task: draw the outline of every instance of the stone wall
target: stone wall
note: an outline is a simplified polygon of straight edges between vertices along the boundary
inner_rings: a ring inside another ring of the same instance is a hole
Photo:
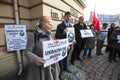
[[[72,16],[73,20],[72,19],[71,24],[73,24],[75,23],[75,19],[76,21],[80,15],[84,15],[84,11],[85,5],[84,7],[84,2],[82,3],[83,5],[80,4],[81,0],[77,0],[79,2],[75,2],[77,1],[75,0],[69,0],[69,3],[68,0],[35,0],[18,0],[18,8],[20,24],[22,24],[26,25],[27,32],[28,34],[26,35],[29,35],[29,32],[33,31],[35,27],[35,25],[38,21],[40,16],[45,15],[51,16],[53,21],[53,28],[52,30],[54,34],[56,29],[57,24],[61,22],[63,20],[63,16],[66,11],[68,11],[72,12]],[[7,52],[6,48],[6,44],[4,30],[4,25],[7,24],[16,24],[15,17],[14,5],[13,0],[0,0],[0,80],[4,79],[2,78],[7,78],[4,76],[10,77],[18,73],[18,64],[17,60],[16,51],[8,52]],[[27,61],[24,55],[21,50],[23,62],[25,68]]]

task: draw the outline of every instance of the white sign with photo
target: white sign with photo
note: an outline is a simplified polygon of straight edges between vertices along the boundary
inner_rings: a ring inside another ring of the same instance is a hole
[[[94,36],[91,30],[89,29],[83,29],[85,30],[80,30],[81,36],[83,38],[94,37]]]
[[[117,35],[117,38],[118,42],[116,43],[120,43],[120,35]]]
[[[43,57],[46,61],[44,65],[44,67],[46,67],[52,64],[56,63],[61,60],[65,58],[67,55],[67,48],[68,44],[67,39],[60,39],[62,40],[58,40],[44,41],[43,44]]]
[[[67,32],[68,44],[71,45],[75,39],[75,35],[74,28],[67,28]]]
[[[26,33],[26,26],[24,25],[5,25],[5,32],[7,47],[7,51],[13,51],[26,49],[27,40]]]

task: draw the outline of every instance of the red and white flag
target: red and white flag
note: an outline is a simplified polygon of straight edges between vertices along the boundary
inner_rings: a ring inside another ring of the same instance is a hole
[[[94,24],[95,28],[99,33],[100,31],[100,26],[99,19],[98,19],[96,14],[95,11],[94,11],[92,19],[92,23]]]

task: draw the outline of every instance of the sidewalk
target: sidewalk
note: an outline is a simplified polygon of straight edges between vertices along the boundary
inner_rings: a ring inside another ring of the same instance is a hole
[[[91,59],[86,59],[79,65],[76,66],[86,72],[86,79],[84,80],[120,80],[118,79],[120,76],[120,57],[119,59],[117,58],[118,63],[117,61],[117,63],[113,62],[111,64],[108,60],[108,57],[109,53],[106,53],[104,49],[105,49],[104,47],[102,53],[105,55],[97,56],[94,52],[93,54],[93,58]],[[96,50],[92,51],[95,52],[95,51]]]
[[[113,62],[112,63],[108,62],[108,57],[109,53],[104,52],[105,47],[104,46],[102,53],[105,55],[97,56],[95,53],[95,48],[93,51],[93,57],[92,59],[88,59],[88,58],[83,61],[82,63],[78,61],[75,66],[80,69],[84,71],[85,71],[86,75],[85,73],[85,80],[120,80],[117,78],[120,78],[120,58],[117,58],[118,63],[117,61],[117,63]],[[18,77],[16,76],[8,80],[27,80],[25,79],[26,77],[26,73],[25,73],[20,77]]]

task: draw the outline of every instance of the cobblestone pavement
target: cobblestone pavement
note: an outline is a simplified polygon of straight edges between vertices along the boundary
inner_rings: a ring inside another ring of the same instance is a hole
[[[77,65],[75,66],[81,69],[86,72],[86,76],[85,80],[120,80],[118,79],[120,76],[120,58],[117,58],[117,63],[115,62],[110,63],[108,60],[108,57],[109,53],[104,52],[104,49],[103,51],[103,55],[97,56],[94,52],[96,51],[93,51],[94,55],[93,53],[93,58],[91,59],[86,58],[82,63],[79,64],[81,65]]]
[[[113,62],[111,64],[108,60],[108,57],[109,53],[103,52],[105,51],[103,47],[103,51],[102,50],[103,55],[99,56],[98,57],[95,53],[95,50],[93,50],[93,57],[92,59],[88,58],[87,58],[82,62],[76,61],[75,66],[80,69],[84,71],[85,73],[85,80],[120,80],[120,79],[117,78],[120,78],[120,58],[117,58],[118,63],[117,61],[117,63]],[[25,72],[21,77],[16,77],[18,76],[13,77],[10,79],[8,80],[25,80],[26,74]]]

